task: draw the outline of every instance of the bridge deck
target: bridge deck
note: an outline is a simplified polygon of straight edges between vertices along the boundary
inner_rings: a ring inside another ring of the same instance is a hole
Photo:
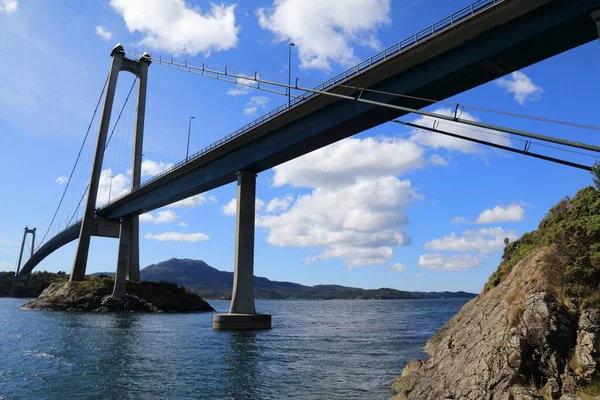
[[[504,0],[481,10],[477,16],[448,27],[403,51],[400,46],[393,56],[360,72],[360,67],[355,67],[355,73],[345,74],[342,84],[442,100],[514,71],[598,38],[596,27],[589,14],[600,7],[600,0]],[[370,105],[360,104],[323,95],[315,95],[295,105],[290,110],[266,119],[239,135],[233,137],[169,171],[143,184],[140,188],[121,197],[98,210],[98,215],[110,218],[143,213],[185,198],[235,181],[235,171],[246,170],[257,173],[400,116],[401,112]],[[370,99],[413,108],[422,108],[430,103],[371,93]],[[330,90],[339,93],[351,94],[354,90],[334,85]]]

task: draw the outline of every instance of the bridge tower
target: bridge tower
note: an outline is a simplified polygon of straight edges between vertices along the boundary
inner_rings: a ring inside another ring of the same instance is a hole
[[[20,269],[23,257],[24,248],[26,243],[28,234],[32,234],[31,249],[30,247],[31,255],[29,256],[33,256],[34,252],[35,244],[36,228],[30,229],[26,226],[24,229],[24,233],[18,261],[16,268],[13,284],[12,290],[12,294],[15,295],[16,286],[19,279]],[[29,274],[28,277],[29,280]]]
[[[151,62],[151,57],[145,52],[138,61],[125,58],[125,52],[121,44],[116,44],[111,53],[112,61],[97,141],[90,182],[79,237],[79,241],[71,272],[70,281],[84,280],[85,275],[91,237],[94,233],[98,221],[95,215],[95,211],[102,166],[119,71],[125,71],[132,73],[139,79],[138,88],[132,168],[132,190],[140,185],[145,111],[148,72],[148,68]],[[139,280],[139,220],[137,216],[125,216],[121,218],[119,253],[117,264],[117,273],[115,279],[125,280],[127,274],[131,280]],[[124,284],[122,284],[123,291],[119,290],[115,295],[124,295]]]
[[[213,328],[223,330],[266,329],[271,328],[271,315],[256,313],[254,297],[254,251],[255,215],[256,174],[244,171],[237,171],[237,202],[235,244],[234,267],[234,278],[232,296],[229,313],[225,314],[214,314],[213,319]]]

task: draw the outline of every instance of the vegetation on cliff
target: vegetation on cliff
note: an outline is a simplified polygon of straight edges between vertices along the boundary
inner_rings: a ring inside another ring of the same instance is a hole
[[[555,267],[555,279],[553,283],[554,288],[558,294],[566,296],[565,300],[571,301],[576,305],[600,307],[600,296],[598,290],[600,283],[600,192],[592,187],[587,187],[578,192],[573,198],[566,197],[550,210],[540,224],[538,230],[525,234],[519,239],[508,245],[505,249],[502,262],[497,271],[493,273],[483,290],[485,292],[498,285],[511,271],[516,264],[535,249],[551,245],[555,250],[552,254],[552,259],[547,261]]]
[[[67,279],[67,275],[63,272],[54,273],[43,271],[41,272],[33,272],[30,276],[18,280],[17,284],[13,293],[14,272],[0,272],[0,297],[6,297],[33,298],[37,297],[52,283],[59,280],[63,280]]]

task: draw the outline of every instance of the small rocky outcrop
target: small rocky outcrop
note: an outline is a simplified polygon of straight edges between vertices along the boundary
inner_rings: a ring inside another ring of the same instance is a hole
[[[130,312],[194,312],[215,311],[212,307],[198,295],[186,292],[185,288],[169,283],[161,282],[127,282],[127,296],[120,298],[112,297],[114,281],[108,278],[89,278],[88,280],[77,282],[61,282],[53,283],[44,290],[38,298],[22,306],[23,309],[36,310],[101,312],[123,311]]]
[[[393,386],[399,400],[451,399],[494,400],[553,400],[600,399],[600,193],[593,188],[585,188],[572,199],[565,199],[550,211],[537,230],[508,245],[501,264],[479,296],[468,303],[430,339],[425,347],[431,357],[426,361],[410,360],[401,376],[394,381]]]

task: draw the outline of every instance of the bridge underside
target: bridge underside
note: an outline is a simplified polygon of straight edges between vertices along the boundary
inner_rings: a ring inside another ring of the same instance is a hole
[[[429,40],[367,72],[349,80],[344,84],[440,100],[460,93],[598,38],[598,31],[590,14],[600,7],[600,0],[512,0]],[[258,173],[295,158],[403,115],[400,111],[352,101],[335,99],[329,96],[318,96],[267,122],[247,133],[160,178],[97,212],[102,217],[114,219],[127,215],[137,215],[235,181],[237,171],[241,170]],[[417,109],[427,106],[432,103],[365,92],[364,98]],[[352,90],[336,87],[335,92],[349,94]]]

